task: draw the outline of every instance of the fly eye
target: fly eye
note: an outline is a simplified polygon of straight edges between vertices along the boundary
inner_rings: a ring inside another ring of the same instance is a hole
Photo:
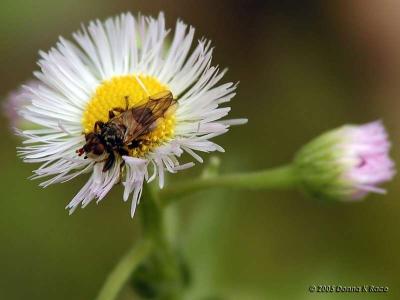
[[[105,149],[104,150],[104,145],[99,143],[99,144],[94,145],[92,148],[92,153],[96,155],[100,155],[103,154]]]

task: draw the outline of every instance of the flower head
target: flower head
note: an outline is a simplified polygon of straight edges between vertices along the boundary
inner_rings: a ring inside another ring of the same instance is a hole
[[[13,91],[8,94],[3,104],[4,112],[9,121],[10,126],[12,129],[19,128],[19,129],[26,128],[30,128],[32,124],[28,122],[21,116],[21,112],[24,108],[30,104],[30,99],[29,95],[26,91],[26,88],[34,88],[38,87],[39,83],[37,80],[28,80],[24,85]]]
[[[178,20],[171,45],[166,41],[170,30],[165,28],[164,14],[159,14],[157,19],[143,16],[135,17],[128,13],[101,22],[97,20],[73,34],[75,43],[62,38],[48,53],[40,52],[39,66],[41,70],[34,73],[40,81],[39,86],[26,88],[31,104],[22,113],[26,119],[41,126],[38,130],[22,131],[26,144],[19,151],[26,162],[43,163],[32,178],[52,177],[39,185],[45,187],[51,184],[68,181],[84,173],[90,173],[90,179],[66,207],[72,212],[80,205],[85,206],[94,199],[102,200],[114,185],[122,181],[125,201],[132,195],[132,217],[144,184],[158,178],[160,189],[164,184],[164,172],[173,173],[194,166],[193,162],[181,164],[178,159],[185,151],[197,161],[203,161],[197,152],[224,151],[222,147],[209,140],[228,131],[230,125],[246,123],[245,119],[220,121],[230,112],[230,107],[219,107],[234,98],[236,85],[232,83],[219,84],[225,72],[211,65],[212,49],[209,42],[203,38],[191,52],[195,29]]]
[[[296,156],[295,165],[301,179],[303,185],[309,192],[318,197],[329,199],[347,201],[363,199],[369,192],[382,193],[386,191],[378,186],[382,183],[391,180],[395,173],[393,161],[389,158],[390,143],[387,138],[387,134],[381,122],[375,122],[359,126],[349,125],[338,128],[328,132],[320,136],[303,147]]]

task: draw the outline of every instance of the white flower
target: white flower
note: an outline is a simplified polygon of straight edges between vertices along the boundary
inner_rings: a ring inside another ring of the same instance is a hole
[[[160,13],[157,19],[141,16],[136,18],[128,13],[101,22],[97,20],[73,34],[75,43],[62,38],[48,53],[40,52],[39,66],[41,70],[34,73],[40,84],[36,87],[25,87],[31,103],[23,112],[24,118],[38,125],[41,129],[21,131],[25,145],[18,150],[26,162],[43,164],[34,172],[33,178],[51,177],[39,185],[46,187],[51,184],[68,181],[84,173],[91,173],[89,180],[67,206],[71,213],[80,205],[85,206],[94,199],[102,200],[114,185],[121,180],[124,186],[124,201],[132,194],[132,217],[144,183],[158,178],[160,189],[164,184],[164,172],[173,173],[194,166],[192,162],[181,164],[177,159],[185,152],[201,163],[202,159],[196,152],[225,151],[209,139],[227,132],[230,125],[243,124],[247,120],[241,119],[220,121],[230,112],[230,107],[219,107],[234,98],[236,85],[232,83],[219,84],[225,72],[211,65],[212,51],[209,40],[201,39],[191,53],[195,29],[178,20],[172,42],[168,47],[167,38],[170,30],[165,28],[164,14]],[[116,155],[115,161],[108,170],[104,170],[104,165],[109,153],[97,157],[89,154],[87,159],[75,153],[85,145],[85,135],[93,133],[96,121],[109,122],[109,110],[115,107],[124,107],[127,98],[131,108],[149,101],[149,96],[168,90],[178,102],[174,109],[155,122],[150,132],[143,136],[143,144],[131,150],[128,155]]]
[[[25,108],[24,107],[30,104],[29,96],[25,90],[26,86],[33,88],[37,87],[39,83],[37,80],[29,80],[17,89],[9,93],[3,103],[3,110],[5,115],[8,119],[11,129],[22,128],[31,128],[33,124],[29,122],[24,121],[21,115],[21,111]]]

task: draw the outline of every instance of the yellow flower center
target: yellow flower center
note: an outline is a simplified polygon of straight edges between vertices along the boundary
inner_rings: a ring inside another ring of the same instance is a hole
[[[153,95],[163,91],[169,90],[167,86],[162,84],[155,78],[151,76],[142,75],[134,76],[129,74],[124,76],[119,76],[103,82],[96,90],[95,93],[88,103],[82,117],[82,123],[85,134],[89,133],[94,131],[94,126],[97,121],[101,121],[105,123],[109,121],[109,111],[115,108],[121,108],[125,109],[127,98],[129,103],[129,108],[133,108],[139,105],[146,103],[149,99],[149,95]],[[163,118],[158,119],[155,128],[147,134],[141,137],[142,143],[136,148],[132,149],[130,155],[136,157],[142,157],[155,148],[173,137],[175,125],[175,113],[168,111]]]

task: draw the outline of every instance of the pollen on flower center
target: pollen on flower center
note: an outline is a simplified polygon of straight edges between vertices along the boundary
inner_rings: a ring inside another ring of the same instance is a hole
[[[107,122],[109,119],[109,111],[115,107],[126,108],[126,98],[129,103],[129,108],[144,104],[148,101],[149,95],[153,95],[163,91],[168,90],[167,86],[162,84],[155,78],[151,76],[142,75],[134,76],[129,74],[124,76],[116,76],[109,80],[105,81],[96,89],[95,93],[88,103],[83,113],[82,124],[85,133],[93,132],[95,123],[98,121]],[[142,157],[159,145],[173,137],[175,125],[175,114],[168,112],[164,118],[157,119],[156,127],[142,138],[143,143],[139,147],[135,148],[131,151],[130,155],[136,157]]]

